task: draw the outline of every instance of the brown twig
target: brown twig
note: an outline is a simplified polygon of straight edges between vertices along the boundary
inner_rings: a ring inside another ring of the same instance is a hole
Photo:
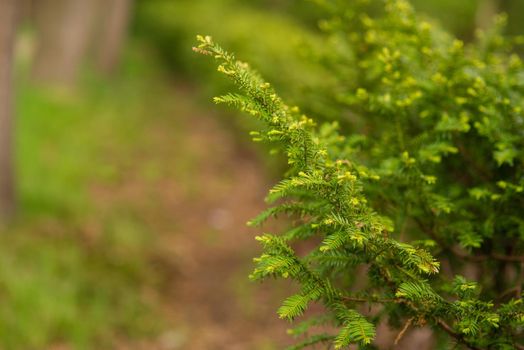
[[[516,292],[516,297],[519,298],[521,297],[522,291],[522,287],[524,280],[524,262],[521,262],[520,267],[519,275],[517,279],[516,284],[517,289]]]
[[[509,262],[524,262],[524,256],[510,256],[501,254],[493,253],[489,255],[494,259]]]
[[[517,291],[519,291],[519,288],[520,287],[516,286],[508,289],[501,293],[497,298],[497,300],[501,300],[505,298],[506,296],[510,295],[515,294],[518,296],[521,294]]]
[[[452,337],[467,347],[471,350],[484,350],[471,344],[461,335],[455,332],[445,321],[438,319],[436,324]],[[415,313],[420,314],[418,307],[411,302],[406,300],[398,299],[395,302],[404,304],[408,307],[412,309]],[[391,280],[386,272],[382,269],[380,269],[381,274],[384,279],[388,284],[393,286],[393,288],[396,288],[395,283]]]
[[[496,253],[492,253],[488,255],[471,255],[455,247],[448,248],[457,256],[462,259],[474,262],[478,262],[488,260],[489,258],[506,262],[524,262],[524,256],[511,255],[507,255]]]
[[[347,296],[342,296],[341,299],[345,301],[352,302],[372,303],[378,303],[382,304],[387,303],[398,302],[398,300],[394,299],[386,299],[388,298],[381,299],[377,299],[369,298],[371,299],[362,298]]]
[[[473,159],[471,155],[463,144],[457,141],[457,145],[460,153],[469,165],[475,170],[475,174],[479,176],[485,181],[489,182],[491,178],[491,174],[483,168],[480,167]]]
[[[395,345],[399,344],[398,343],[401,339],[410,326],[413,320],[413,318],[409,318],[406,323],[395,339],[394,344]]]
[[[482,349],[470,344],[464,339],[462,335],[456,333],[446,322],[442,320],[438,320],[437,324],[438,324],[440,328],[444,330],[447,334],[454,338],[463,344],[471,350],[482,350]]]

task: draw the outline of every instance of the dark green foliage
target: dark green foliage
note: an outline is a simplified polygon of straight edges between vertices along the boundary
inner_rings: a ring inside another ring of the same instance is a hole
[[[326,333],[304,341],[298,348],[319,342],[332,342],[337,349],[355,343],[366,349],[375,335],[375,325],[384,318],[397,325],[431,325],[438,335],[448,334],[458,345],[473,349],[524,349],[524,308],[521,300],[524,277],[524,144],[523,119],[524,69],[520,58],[511,51],[518,38],[505,38],[500,34],[505,17],[499,17],[492,31],[480,34],[474,43],[467,45],[419,18],[406,1],[320,1],[333,15],[321,24],[327,39],[320,61],[336,81],[330,89],[320,88],[317,93],[320,99],[330,99],[348,136],[342,136],[336,123],[318,124],[295,107],[287,106],[269,85],[245,63],[239,61],[207,37],[200,37],[197,52],[215,57],[220,63],[219,70],[233,81],[241,92],[215,98],[215,102],[228,104],[248,113],[265,123],[266,128],[253,133],[254,140],[271,142],[287,156],[289,167],[286,177],[269,192],[268,201],[276,205],[251,222],[259,226],[269,217],[284,213],[297,218],[294,228],[280,235],[265,234],[258,238],[265,249],[251,277],[256,280],[271,277],[291,278],[300,284],[299,292],[285,300],[278,312],[280,317],[292,320],[304,314],[311,303],[322,303],[326,310],[321,320],[339,329],[332,339]],[[293,243],[313,236],[321,237],[307,254],[296,254]],[[358,312],[360,303],[385,304],[382,312],[363,315]],[[363,273],[362,265],[367,268],[367,276],[356,292],[352,276]],[[319,111],[318,120],[329,120],[333,113]],[[477,275],[469,273],[469,280],[461,276],[469,271],[483,271]],[[441,263],[449,267],[439,273]]]
[[[214,78],[209,65],[195,63],[193,56],[186,48],[193,43],[195,31],[206,31],[213,32],[216,39],[253,63],[261,66],[261,72],[282,90],[283,95],[295,99],[304,98],[307,87],[326,85],[329,81],[324,78],[326,75],[324,69],[307,58],[309,51],[321,49],[318,35],[289,16],[257,6],[268,1],[264,0],[259,3],[236,0],[147,0],[138,3],[137,26],[141,33],[158,48],[162,56],[178,76],[185,75],[198,82],[212,93],[217,94],[227,89],[223,80]],[[282,40],[282,33],[286,33],[286,40]],[[259,28],[254,32],[253,27]]]

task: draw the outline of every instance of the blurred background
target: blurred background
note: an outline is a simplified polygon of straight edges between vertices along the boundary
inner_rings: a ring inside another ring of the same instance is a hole
[[[282,283],[254,284],[248,281],[252,258],[258,251],[253,232],[244,224],[264,207],[263,198],[282,166],[280,160],[270,158],[262,146],[252,146],[246,132],[254,122],[212,105],[211,97],[229,88],[211,61],[192,52],[196,34],[207,34],[261,71],[289,101],[298,103],[307,97],[314,106],[314,87],[326,83],[322,69],[308,61],[309,53],[323,44],[318,22],[325,14],[309,1],[293,0],[0,0],[0,349],[280,349],[290,341],[286,332],[288,325],[274,314],[282,298],[289,295],[291,286]],[[485,27],[496,12],[509,12],[509,33],[524,33],[524,0],[415,0],[413,5],[464,40],[471,40],[476,27]]]

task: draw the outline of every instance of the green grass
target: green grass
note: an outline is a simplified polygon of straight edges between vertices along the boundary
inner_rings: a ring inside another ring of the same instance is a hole
[[[74,92],[57,91],[35,86],[27,79],[24,67],[18,73],[16,148],[19,212],[15,224],[0,233],[0,349],[40,349],[64,343],[74,349],[111,348],[116,341],[153,336],[162,328],[162,319],[155,314],[153,303],[144,296],[144,290],[156,282],[148,263],[148,254],[154,241],[148,227],[129,208],[123,207],[109,213],[103,212],[94,205],[89,192],[93,183],[117,183],[122,172],[118,167],[119,156],[140,140],[140,131],[166,99],[164,91],[165,84],[155,70],[156,61],[134,48],[125,59],[122,75],[110,82],[86,72],[79,89]]]
[[[69,214],[83,210],[88,204],[86,198],[86,186],[90,180],[115,175],[115,165],[108,162],[104,155],[108,148],[123,147],[137,141],[141,128],[155,109],[148,104],[162,104],[160,91],[165,83],[159,80],[154,70],[155,62],[149,63],[152,58],[132,52],[124,63],[122,75],[110,82],[87,72],[83,77],[81,86],[77,91],[71,92],[35,86],[21,73],[17,102],[17,148],[18,183],[21,205],[24,214],[52,213]]]
[[[0,255],[0,285],[2,304],[0,311],[0,341],[3,349],[42,348],[51,344],[65,343],[77,348],[91,348],[95,344],[101,346],[110,344],[114,337],[119,334],[124,337],[143,336],[150,334],[155,330],[155,326],[143,321],[152,319],[152,315],[136,290],[136,282],[141,278],[136,266],[131,262],[114,259],[107,250],[90,253],[73,238],[35,237],[24,230],[9,233],[18,235],[16,239],[3,235],[0,240],[2,247]]]

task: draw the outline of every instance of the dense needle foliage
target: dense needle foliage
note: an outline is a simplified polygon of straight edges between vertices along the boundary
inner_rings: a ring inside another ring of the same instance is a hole
[[[438,337],[446,336],[458,346],[473,349],[524,349],[522,286],[524,279],[524,140],[523,116],[524,70],[521,59],[511,51],[516,38],[504,38],[500,33],[505,18],[499,17],[491,32],[479,33],[477,41],[467,45],[420,18],[405,0],[347,1],[320,1],[332,14],[332,18],[323,22],[326,49],[313,59],[330,70],[336,82],[330,89],[323,87],[317,94],[332,101],[331,112],[315,116],[319,121],[332,119],[334,109],[338,111],[338,120],[318,124],[295,107],[287,106],[269,84],[249,67],[206,37],[199,37],[198,52],[214,56],[220,63],[218,70],[231,78],[240,91],[215,98],[215,102],[234,106],[265,122],[266,128],[253,132],[254,140],[271,142],[287,156],[289,168],[284,179],[271,190],[267,200],[273,205],[249,224],[260,225],[270,217],[286,214],[294,218],[292,229],[278,234],[264,234],[258,237],[264,248],[251,277],[256,280],[272,277],[291,278],[299,283],[301,289],[284,301],[278,313],[281,318],[292,320],[303,315],[311,302],[324,304],[325,313],[311,317],[292,331],[294,335],[308,334],[295,349],[318,343],[334,344],[335,349],[357,344],[362,348],[372,348],[376,324],[385,320],[398,329],[430,325]],[[309,240],[309,252],[298,255],[294,247],[296,242]],[[311,336],[307,329],[329,323],[328,331]],[[379,308],[361,309],[362,305],[377,304]],[[451,344],[441,342],[446,349]]]

